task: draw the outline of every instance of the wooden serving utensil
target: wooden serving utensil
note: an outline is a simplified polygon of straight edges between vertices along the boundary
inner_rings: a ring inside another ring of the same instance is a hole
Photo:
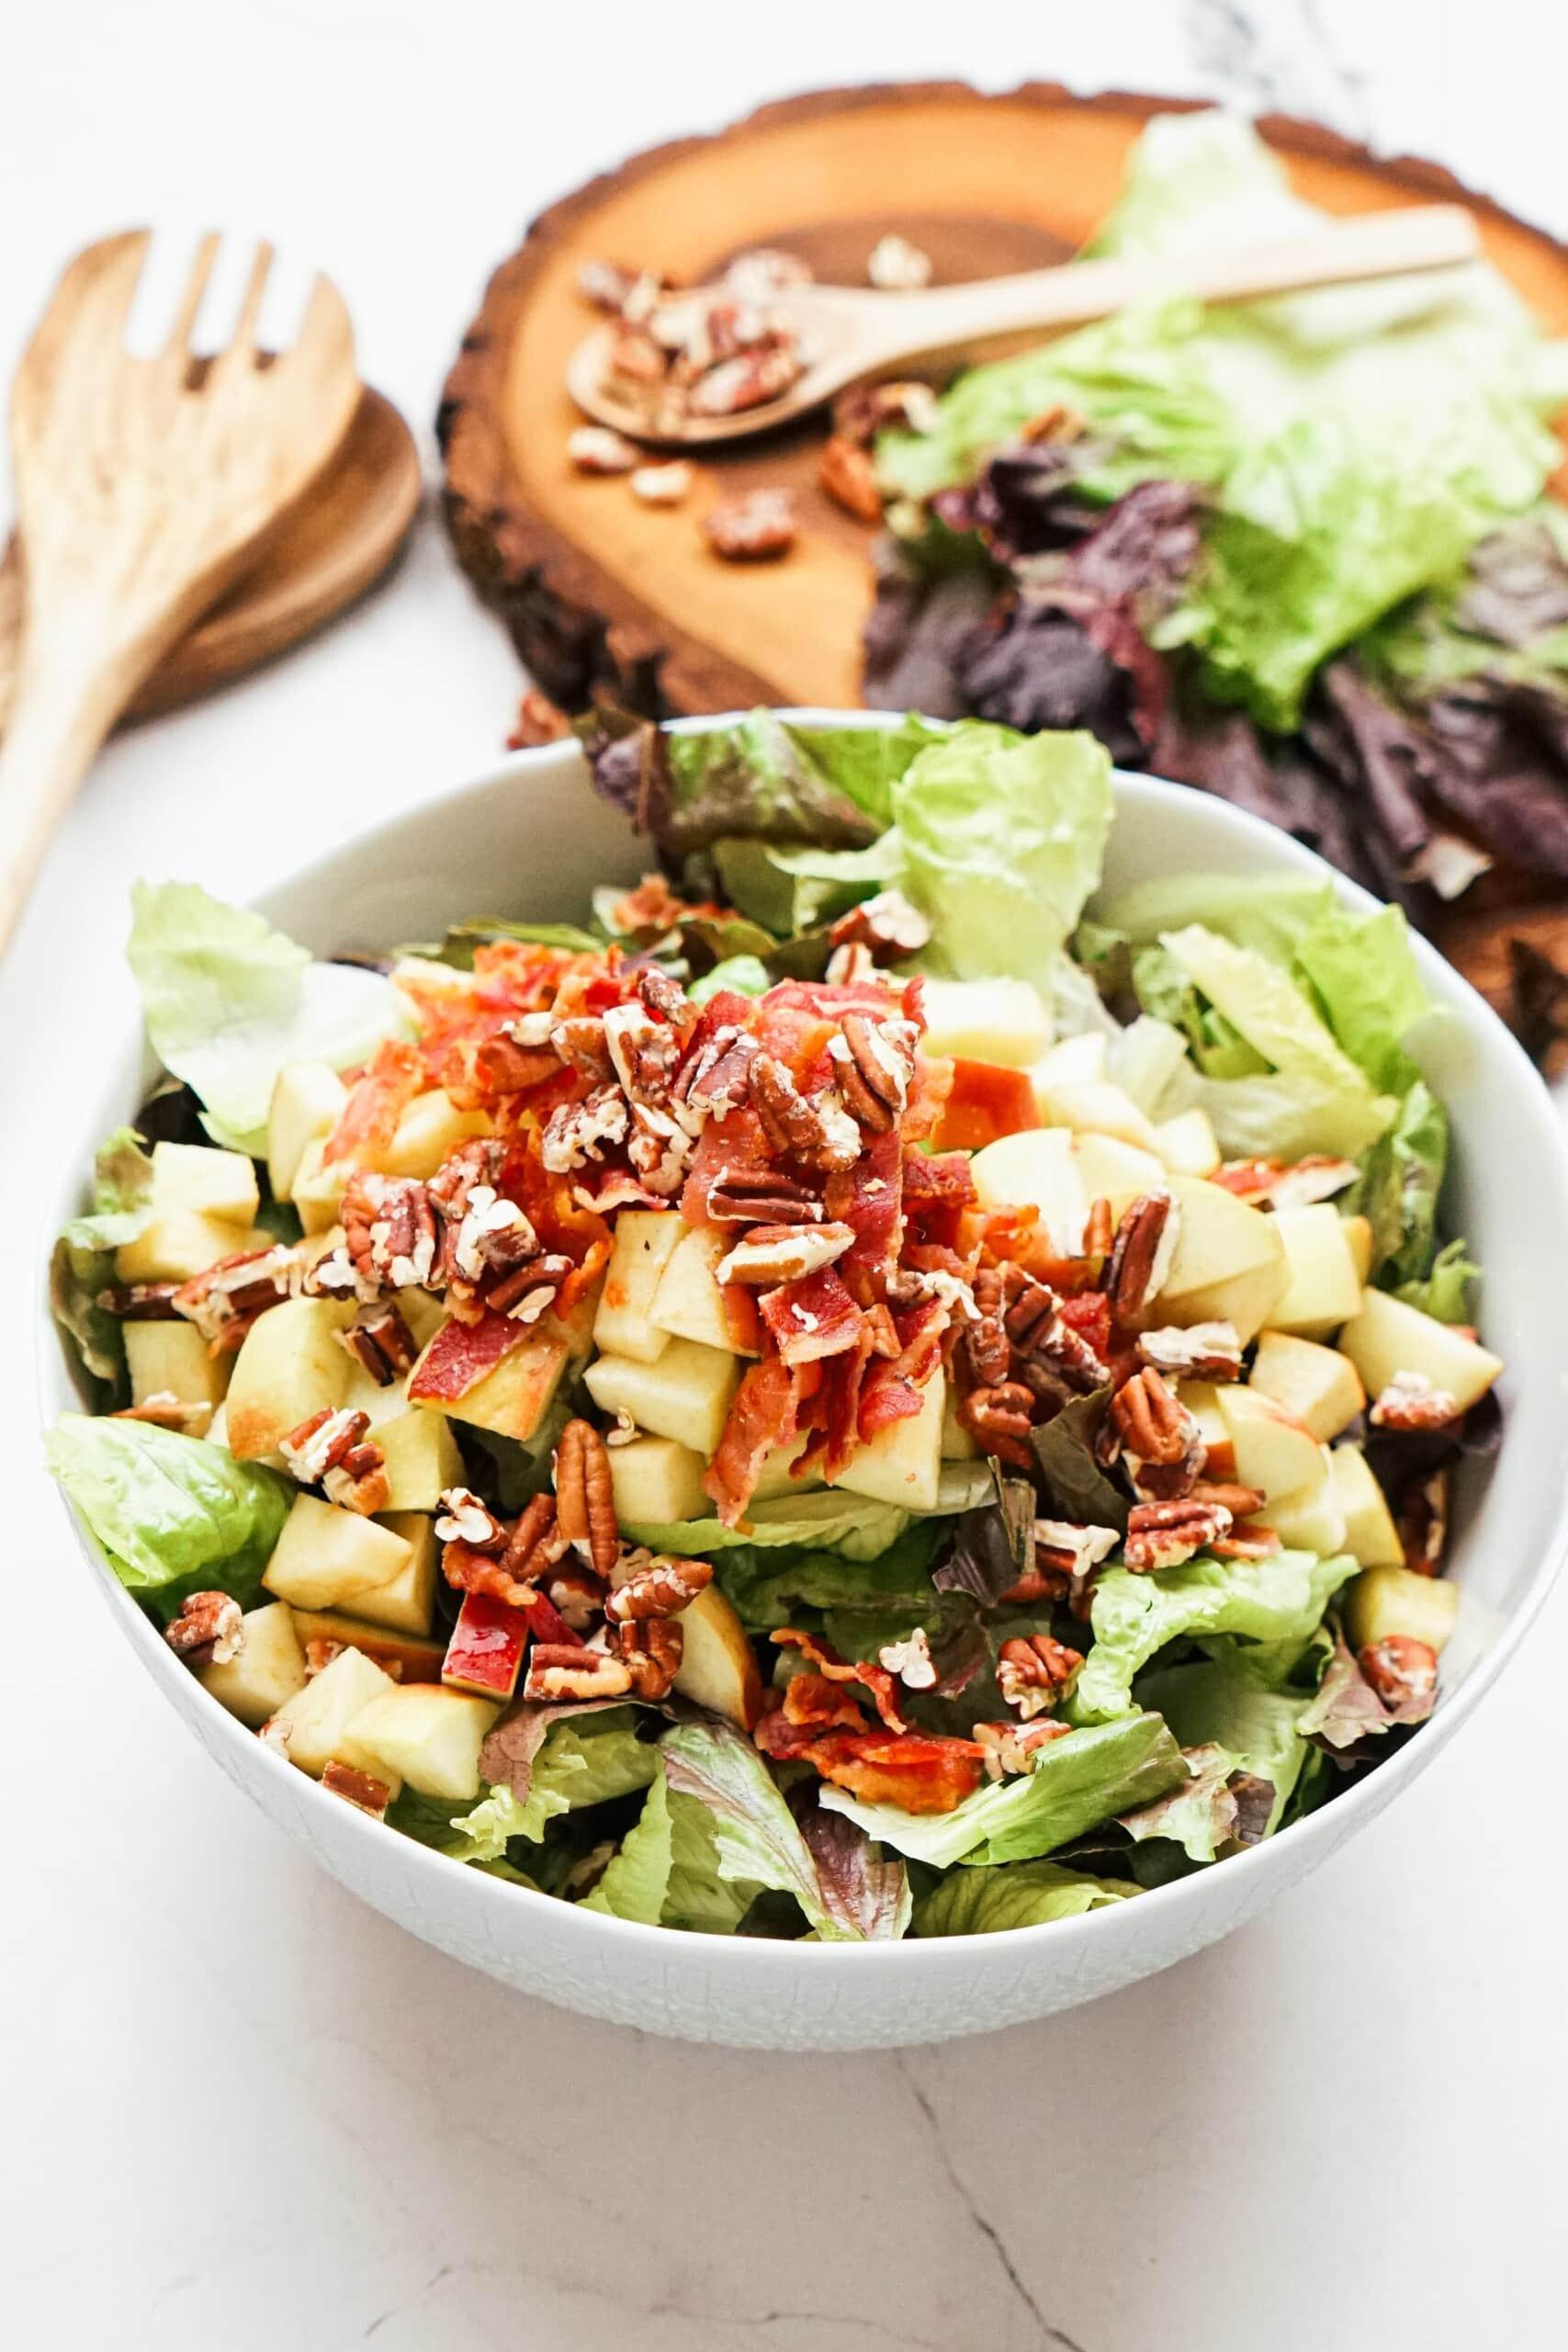
[[[1107,317],[1128,307],[1186,299],[1221,304],[1452,266],[1474,259],[1480,248],[1475,220],[1458,205],[1431,205],[1348,219],[1300,237],[1257,246],[1169,256],[1089,261],[915,292],[891,293],[811,284],[787,288],[768,298],[768,310],[795,332],[807,365],[788,390],[773,401],[723,415],[688,414],[655,419],[614,386],[609,363],[616,328],[601,327],[576,346],[567,365],[570,396],[588,414],[628,436],[685,447],[707,446],[774,429],[817,407],[859,379],[884,375],[948,353],[974,356],[986,347]]]
[[[182,707],[294,647],[363,596],[393,565],[416,518],[423,492],[422,467],[414,437],[398,409],[379,392],[366,387],[346,436],[328,465],[224,594],[164,657],[132,696],[123,716],[133,720]],[[14,537],[0,558],[0,735],[4,730],[13,696],[26,605],[21,551]]]
[[[273,250],[258,245],[232,342],[206,365],[195,361],[189,342],[220,240],[205,237],[186,283],[170,338],[154,359],[131,357],[122,339],[151,238],[136,231],[94,244],[70,263],[24,356],[12,394],[11,430],[28,599],[11,720],[0,755],[0,948],[7,942],[51,837],[109,728],[158,662],[236,578],[328,465],[350,426],[360,397],[349,318],[335,288],[318,277],[296,343],[274,356],[260,352],[255,334]]]

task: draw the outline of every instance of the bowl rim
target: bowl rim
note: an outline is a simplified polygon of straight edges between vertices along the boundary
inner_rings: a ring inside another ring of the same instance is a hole
[[[974,1936],[853,1942],[777,1941],[665,1928],[591,1912],[465,1866],[406,1836],[398,1839],[401,1866],[427,1883],[434,1903],[458,1889],[453,1871],[465,1871],[467,1902],[488,1910],[498,1930],[532,1916],[514,1905],[547,1905],[556,1937],[582,1935],[585,1952],[608,1934],[632,1963],[695,1944],[705,1961],[761,1980],[793,1976],[801,1963],[828,1982],[842,1971],[895,1971],[906,1980],[945,1973],[964,1948],[1007,1946],[1024,1966],[1049,1954],[1067,1964],[1087,1938],[1100,1952],[1145,1933],[1137,1924],[1200,1906],[1211,1873],[1203,1869],[1142,1894],[1140,1900],[1028,1927],[984,1930]],[[1512,1660],[1568,1557],[1568,1508],[1562,1509],[1522,1595],[1461,1686],[1399,1750],[1310,1814],[1222,1864],[1245,1916],[1244,1888],[1269,1873],[1303,1877],[1408,1786],[1448,1746]],[[433,811],[488,798],[501,785],[547,783],[562,760],[581,755],[573,738],[511,753],[426,793],[408,807],[348,832],[244,902],[265,915],[316,868],[347,858],[370,859],[395,849],[400,832]],[[1114,825],[1142,806],[1168,811],[1194,800],[1268,864],[1329,885],[1351,907],[1376,913],[1383,903],[1296,840],[1249,812],[1169,779],[1113,768]],[[1417,933],[1411,939],[1422,977],[1519,1080],[1517,1108],[1556,1164],[1560,1199],[1568,1204],[1568,1138],[1544,1083],[1513,1035],[1471,985]],[[57,1168],[42,1226],[34,1355],[42,1432],[60,1412],[81,1408],[49,1299],[49,1250],[63,1221],[76,1212],[100,1125],[75,1138]],[[250,1767],[286,1774],[292,1793],[327,1807],[336,1835],[360,1844],[373,1862],[388,1832],[299,1773],[197,1686],[189,1695],[209,1714],[209,1739],[230,1750],[229,1776],[246,1787]],[[102,1597],[177,1713],[184,1713],[175,1689],[192,1680],[132,1594],[114,1575],[76,1507],[59,1497]],[[777,706],[774,716],[801,727],[891,729],[904,713]],[[149,1057],[139,1023],[103,1060],[104,1071],[126,1073]],[[710,731],[744,715],[728,711],[671,721],[680,733]],[[1568,1506],[1568,1468],[1560,1499]],[[1280,1853],[1297,1865],[1287,1874]]]

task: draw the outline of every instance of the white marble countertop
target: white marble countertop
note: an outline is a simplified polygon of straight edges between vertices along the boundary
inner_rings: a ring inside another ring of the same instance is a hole
[[[71,819],[0,985],[6,1283],[12,1643],[0,1660],[0,1765],[10,1883],[0,1923],[4,2016],[0,2331],[21,2352],[274,2352],[531,2346],[531,2352],[852,2352],[925,2345],[950,2352],[1309,2352],[1560,2343],[1561,2120],[1568,2098],[1561,1951],[1568,1914],[1545,1795],[1560,1777],[1564,1590],[1475,1728],[1374,1828],[1260,1923],[1168,1975],[1055,2023],[932,2051],[835,2062],[686,2050],[518,1999],[423,1949],[327,1883],[204,1762],[130,1662],[85,1583],[37,1463],[27,1316],[39,1242],[31,1207],[103,1035],[129,1015],[119,956],[128,879],[148,869],[248,892],[373,805],[396,808],[495,751],[518,690],[510,648],[468,596],[432,522],[387,592],[285,666],[115,745]],[[547,10],[505,0],[321,6],[319,0],[57,0],[7,33],[0,366],[7,373],[59,262],[76,243],[134,220],[259,227],[333,269],[355,307],[367,369],[422,426],[488,268],[536,208],[606,160],[787,89],[899,74],[1212,91],[1329,118],[1387,147],[1436,154],[1523,209],[1568,228],[1560,163],[1565,31],[1550,0],[971,0],[961,9],[863,5]]]

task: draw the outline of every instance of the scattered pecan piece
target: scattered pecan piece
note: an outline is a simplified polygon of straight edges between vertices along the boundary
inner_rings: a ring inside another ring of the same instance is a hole
[[[699,376],[686,395],[687,411],[699,417],[724,417],[771,402],[787,391],[801,373],[801,363],[794,344],[757,347],[719,362]],[[746,525],[753,534],[764,529],[775,534],[783,526],[778,515],[786,516],[790,536],[794,536],[793,499],[787,490],[761,487],[725,502],[708,515],[706,528],[717,552],[729,556],[735,550],[720,546],[714,528],[719,515],[746,509]],[[761,502],[768,502],[770,520],[759,525],[755,513]],[[751,555],[783,550],[750,547],[744,551]]]
[[[1448,1536],[1450,1481],[1448,1468],[1441,1465],[1424,1479],[1413,1481],[1402,1498],[1397,1521],[1398,1532],[1404,1551],[1405,1566],[1414,1573],[1436,1577],[1440,1571]]]
[[[359,1171],[348,1180],[341,1207],[346,1253],[357,1275],[377,1288],[400,1289],[427,1285],[434,1272],[440,1239],[436,1213],[424,1184],[413,1180]]]
[[[109,1285],[96,1295],[96,1303],[104,1311],[122,1319],[178,1319],[178,1311],[175,1300],[180,1285],[171,1281]]]
[[[706,516],[703,529],[714,552],[726,561],[768,560],[784,555],[795,541],[797,527],[793,499],[787,490],[760,488],[719,502]]]
[[[870,254],[867,265],[868,284],[882,291],[916,291],[931,282],[932,264],[929,254],[899,233],[888,232],[880,237]]]
[[[760,1121],[768,1148],[776,1154],[797,1158],[808,1165],[829,1172],[850,1169],[860,1156],[863,1137],[855,1121],[829,1095],[803,1096],[785,1064],[761,1051],[751,1060],[750,1073],[750,1101]]]
[[[616,1657],[628,1676],[633,1693],[643,1702],[655,1702],[666,1697],[673,1686],[683,1655],[683,1628],[677,1623],[656,1616],[623,1621],[615,1630]]]
[[[1122,1384],[1111,1397],[1109,1411],[1109,1429],[1136,1494],[1145,1499],[1168,1500],[1188,1494],[1201,1475],[1206,1450],[1196,1419],[1156,1371],[1147,1368]]]
[[[1208,1547],[1216,1558],[1237,1560],[1259,1560],[1272,1556],[1282,1549],[1281,1540],[1276,1531],[1263,1524],[1236,1530],[1228,1535],[1214,1537]]]
[[[1090,1394],[1104,1383],[1106,1365],[1083,1334],[1063,1320],[1060,1298],[1049,1286],[1025,1275],[1020,1279],[1002,1319],[1007,1337],[1020,1356],[1051,1371],[1067,1393]],[[1004,1275],[1004,1296],[1008,1285]]]
[[[973,1389],[964,1401],[960,1416],[984,1452],[993,1453],[1015,1466],[1032,1468],[1033,1460],[1028,1442],[1033,1400],[1030,1390],[1019,1382],[1006,1381]]]
[[[388,1301],[361,1309],[353,1326],[335,1334],[337,1340],[379,1386],[388,1386],[411,1367],[418,1351],[412,1333],[396,1304]]]
[[[330,1636],[311,1635],[305,1640],[303,1650],[306,1677],[309,1681],[326,1669],[344,1651],[347,1645]]]
[[[229,1594],[217,1590],[202,1590],[186,1597],[177,1615],[164,1627],[164,1641],[193,1668],[230,1663],[240,1655],[244,1640],[242,1611],[238,1602]]]
[[[608,1084],[598,1087],[580,1102],[560,1103],[551,1114],[544,1132],[539,1150],[544,1167],[551,1173],[567,1173],[591,1160],[600,1160],[606,1147],[625,1140],[630,1122],[630,1108],[620,1089]]]
[[[568,713],[536,688],[527,688],[522,695],[513,727],[506,738],[506,749],[513,750],[535,748],[570,737],[571,727]]]
[[[584,1419],[573,1419],[563,1429],[555,1454],[556,1510],[559,1532],[601,1577],[608,1577],[620,1554],[620,1536],[614,1505],[612,1475],[608,1453],[597,1430]]]
[[[850,1114],[868,1134],[887,1133],[897,1124],[907,1107],[919,1035],[914,1023],[900,1018],[879,1020],[858,1011],[844,1013],[839,1033],[829,1041],[829,1055],[836,1067],[837,1082]]]
[[[289,1472],[302,1487],[319,1483],[363,1442],[369,1428],[369,1416],[360,1409],[322,1408],[280,1440],[279,1452]]]
[[[1066,1600],[1091,1581],[1095,1571],[1122,1541],[1118,1530],[1110,1527],[1037,1518],[1032,1525],[1033,1560],[1032,1567],[1002,1597],[1004,1603],[1030,1603],[1041,1600]]]
[[[1385,1707],[1414,1710],[1435,1696],[1438,1674],[1438,1656],[1429,1645],[1408,1635],[1394,1634],[1360,1648],[1357,1661],[1364,1677]]]
[[[816,1225],[786,1224],[753,1226],[717,1265],[715,1275],[718,1283],[768,1287],[794,1283],[832,1263],[852,1247],[855,1237],[852,1226],[830,1222]]]
[[[326,1792],[336,1795],[375,1818],[384,1818],[390,1803],[389,1785],[374,1776],[335,1760],[328,1763],[321,1775],[321,1785]]]
[[[646,504],[667,507],[680,504],[689,493],[694,479],[694,469],[687,461],[672,460],[667,462],[637,465],[630,474],[629,486],[634,495]]]
[[[1188,1500],[1141,1503],[1133,1508],[1123,1548],[1124,1563],[1130,1570],[1143,1574],[1179,1565],[1230,1533],[1232,1515],[1221,1506]]]
[[[553,1022],[548,1030],[548,1043],[560,1061],[599,1085],[608,1084],[615,1077],[603,1020],[596,1015],[578,1015]]]
[[[536,1321],[553,1301],[560,1285],[573,1270],[571,1260],[558,1254],[545,1254],[488,1284],[483,1304],[489,1308],[526,1325]]]
[[[925,382],[912,379],[874,384],[858,384],[848,389],[833,404],[834,433],[863,446],[869,446],[886,427],[899,425],[919,435],[934,431],[941,416],[937,393]]]
[[[601,1610],[604,1599],[604,1583],[589,1569],[568,1562],[545,1572],[544,1596],[573,1634],[584,1634]]]
[[[337,1463],[329,1467],[322,1476],[323,1492],[336,1506],[367,1516],[387,1510],[390,1496],[390,1484],[381,1447],[374,1442],[362,1442],[350,1447]]]
[[[1239,1379],[1243,1351],[1235,1326],[1227,1321],[1209,1321],[1184,1328],[1167,1327],[1140,1333],[1135,1346],[1143,1364],[1171,1376],[1201,1378],[1213,1383]]]
[[[615,430],[602,425],[583,424],[571,431],[567,445],[569,458],[578,471],[593,476],[613,476],[628,474],[640,464],[642,454],[637,446]]]
[[[978,1722],[972,1726],[972,1737],[983,1749],[986,1772],[993,1781],[1007,1776],[1027,1774],[1032,1768],[1032,1758],[1039,1749],[1056,1738],[1066,1736],[1071,1726],[1058,1719],[1041,1718],[1027,1724],[1010,1721]]]
[[[1015,1636],[1002,1643],[997,1667],[997,1683],[1005,1702],[1018,1711],[1022,1720],[1029,1721],[1066,1696],[1083,1663],[1083,1655],[1042,1632],[1027,1636]]]
[[[1159,1293],[1168,1278],[1179,1237],[1180,1220],[1179,1205],[1170,1192],[1159,1187],[1132,1201],[1118,1224],[1104,1283],[1115,1318],[1124,1323],[1132,1319]]]
[[[211,1348],[221,1353],[236,1347],[258,1315],[282,1300],[299,1294],[305,1271],[302,1254],[295,1247],[282,1246],[238,1254],[221,1260],[179,1286],[172,1301],[176,1313],[194,1324]]]
[[[509,1577],[530,1580],[540,1577],[564,1558],[570,1547],[570,1540],[558,1523],[557,1498],[547,1493],[533,1496],[514,1523],[501,1560],[502,1568]]]
[[[698,1135],[708,1117],[722,1118],[749,1099],[751,1065],[759,1049],[753,1037],[737,1027],[725,1023],[687,1055],[679,1070],[671,1091],[671,1106],[690,1134]]]
[[[712,1565],[701,1559],[658,1555],[612,1590],[604,1605],[606,1618],[616,1623],[637,1619],[665,1618],[680,1614],[713,1579]]]
[[[476,1551],[503,1553],[509,1541],[506,1526],[471,1489],[461,1486],[444,1489],[439,1498],[439,1511],[434,1523],[434,1535],[443,1543],[458,1542]]]
[[[149,1395],[132,1407],[120,1409],[109,1417],[144,1423],[181,1434],[202,1435],[210,1424],[213,1409],[209,1402],[185,1402],[172,1391],[159,1391]]]
[[[975,1276],[972,1291],[976,1317],[964,1336],[964,1357],[976,1386],[985,1387],[1005,1383],[1011,1377],[1012,1350],[1005,1321],[1006,1302],[1001,1273],[995,1268],[982,1268]]]
[[[1458,1417],[1457,1400],[1450,1392],[1438,1390],[1423,1373],[1401,1370],[1372,1403],[1369,1419],[1373,1426],[1398,1432],[1427,1431],[1445,1427]]]
[[[908,1636],[879,1648],[878,1662],[887,1672],[911,1690],[933,1689],[939,1678],[936,1665],[931,1656],[928,1635],[923,1627],[917,1626]]]
[[[760,1224],[773,1227],[817,1224],[823,1217],[823,1204],[801,1182],[764,1164],[752,1165],[725,1161],[715,1170],[706,1198],[707,1216],[715,1223]]]
[[[899,890],[890,888],[858,904],[831,925],[829,937],[835,947],[855,943],[868,947],[874,964],[885,965],[917,953],[931,942],[931,923]]]
[[[881,521],[883,501],[874,461],[867,447],[836,433],[824,445],[818,469],[818,483],[823,492],[854,518],[874,524]]]
[[[1214,1482],[1200,1479],[1191,1487],[1187,1498],[1190,1502],[1214,1505],[1228,1510],[1235,1521],[1247,1520],[1263,1508],[1265,1498],[1262,1491],[1237,1482]]]
[[[529,1702],[614,1698],[628,1693],[633,1688],[633,1676],[622,1658],[578,1645],[534,1642],[529,1649],[523,1697]]]

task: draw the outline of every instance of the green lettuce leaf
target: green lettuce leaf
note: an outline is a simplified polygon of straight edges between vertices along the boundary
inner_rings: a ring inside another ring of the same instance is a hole
[[[1465,1241],[1457,1238],[1438,1251],[1426,1278],[1397,1284],[1396,1296],[1442,1323],[1463,1323],[1471,1320],[1470,1293],[1472,1284],[1480,1279],[1481,1268],[1470,1258]]]
[[[1119,1718],[1134,1704],[1133,1682],[1169,1641],[1226,1633],[1269,1644],[1305,1644],[1319,1624],[1329,1599],[1357,1569],[1348,1555],[1324,1560],[1305,1552],[1283,1551],[1261,1561],[1224,1562],[1202,1555],[1172,1568],[1140,1575],[1121,1567],[1107,1568],[1096,1580],[1091,1606],[1092,1640],[1068,1710],[1076,1721],[1092,1723]]]
[[[439,942],[408,943],[397,948],[395,955],[442,962],[460,970],[472,971],[476,948],[498,941],[546,946],[574,954],[600,952],[604,942],[595,934],[572,924],[549,922],[531,923],[498,919],[476,919],[449,926]]]
[[[389,1826],[455,1860],[479,1868],[486,1873],[541,1892],[538,1881],[511,1864],[494,1838],[493,1817],[486,1813],[484,1803],[466,1813],[467,1800],[440,1800],[423,1796],[406,1784],[389,1807],[386,1818]],[[483,1816],[477,1835],[461,1826],[464,1819]],[[492,1797],[504,1792],[491,1790]]]
[[[1385,1286],[1423,1283],[1433,1265],[1438,1200],[1448,1163],[1450,1131],[1446,1110],[1419,1079],[1404,1091],[1392,1127],[1363,1155],[1356,1184],[1342,1197],[1347,1214],[1365,1214],[1372,1227],[1372,1279]]]
[[[768,709],[756,709],[721,727],[696,732],[662,731],[660,746],[668,781],[668,806],[659,811],[655,827],[664,846],[680,855],[729,838],[851,848],[866,844],[886,823],[885,790],[874,770],[836,760],[831,768],[819,754],[829,740],[827,733],[791,727]]]
[[[265,1154],[267,1111],[277,1071],[291,1060],[324,1060],[340,1069],[364,1061],[378,1042],[405,1026],[397,996],[386,977],[362,967],[319,962],[255,913],[221,903],[193,884],[137,884],[133,893],[133,925],[127,953],[141,998],[149,1039],[166,1069],[190,1085],[206,1107],[208,1130],[220,1145],[255,1156]]]
[[[768,1498],[750,1506],[745,1532],[729,1528],[715,1518],[675,1523],[631,1522],[625,1531],[633,1542],[655,1551],[704,1558],[717,1550],[799,1547],[835,1552],[852,1561],[872,1561],[886,1552],[910,1528],[911,1514],[899,1507],[874,1501],[835,1489]]]
[[[130,1420],[65,1414],[46,1439],[46,1464],[88,1526],[118,1579],[166,1619],[173,1618],[190,1591],[209,1588],[227,1591],[245,1608],[254,1602],[295,1491],[288,1480],[265,1467],[235,1461],[223,1447]]]
[[[697,1555],[713,1560],[716,1582],[735,1607],[747,1632],[769,1632],[798,1617],[802,1608],[829,1611],[895,1607],[907,1624],[937,1621],[942,1599],[931,1584],[931,1568],[950,1523],[935,1518],[914,1521],[900,1538],[868,1561],[809,1546],[710,1548]]]
[[[88,1373],[118,1392],[126,1368],[121,1320],[97,1305],[99,1294],[115,1281],[115,1250],[139,1235],[151,1211],[152,1164],[134,1130],[123,1126],[109,1136],[96,1156],[91,1207],[66,1226],[56,1243],[51,1264],[51,1304],[57,1320],[73,1336]]]
[[[978,1865],[1034,1860],[1106,1820],[1164,1793],[1184,1779],[1187,1769],[1167,1726],[1155,1715],[1133,1714],[1114,1723],[1077,1729],[1040,1748],[1029,1775],[981,1787],[945,1815],[912,1815],[894,1805],[865,1804],[838,1787],[824,1785],[818,1801],[827,1810],[845,1814],[872,1838],[934,1868],[943,1868],[961,1860]]]
[[[727,990],[751,996],[764,995],[773,983],[767,969],[756,956],[746,954],[724,958],[701,978],[690,985],[688,994],[692,1002],[700,1006],[706,1003],[712,996]]]
[[[505,1838],[543,1838],[547,1822],[560,1814],[604,1803],[649,1786],[658,1768],[658,1747],[637,1737],[635,1712],[628,1708],[571,1717],[552,1724],[533,1765],[526,1802],[520,1804],[508,1787],[492,1788],[487,1803],[494,1809],[485,1819]]]
[[[1228,1785],[1232,1767],[1224,1751],[1214,1746],[1182,1748],[1183,1760],[1190,1777],[1163,1796],[1120,1816],[1120,1825],[1138,1845],[1154,1839],[1179,1846],[1189,1860],[1201,1865],[1213,1862],[1236,1832],[1237,1803]]]
[[[952,1871],[915,1906],[914,1933],[925,1937],[1002,1932],[1074,1917],[1128,1899],[1142,1891],[1134,1883],[1095,1877],[1049,1861],[1040,1860]]]
[[[671,1797],[694,1800],[705,1809],[715,1847],[717,1875],[733,1885],[773,1890],[793,1897],[823,1940],[860,1939],[855,1930],[847,1927],[840,1908],[828,1904],[811,1850],[764,1761],[750,1741],[728,1726],[713,1722],[674,1726],[660,1744]]]
[[[643,1811],[582,1907],[609,1916],[708,1933],[734,1933],[761,1887],[757,1882],[728,1880],[720,1873],[716,1846],[707,1814],[694,1797],[672,1794],[661,1765],[650,1785]]]
[[[1270,1782],[1276,1792],[1268,1829],[1276,1829],[1308,1755],[1302,1724],[1312,1693],[1271,1689],[1251,1674],[1247,1648],[1228,1641],[1213,1644],[1213,1656],[1199,1661],[1155,1670],[1138,1678],[1137,1703],[1161,1714],[1183,1748],[1215,1747],[1223,1757],[1225,1775],[1240,1770]]]
[[[1369,916],[1348,908],[1327,891],[1318,910],[1294,944],[1294,968],[1312,987],[1337,1042],[1376,1087],[1395,1091],[1409,1086],[1416,1075],[1405,1048],[1412,1031],[1431,1012],[1431,1002],[1416,965],[1404,910],[1390,905]]]

